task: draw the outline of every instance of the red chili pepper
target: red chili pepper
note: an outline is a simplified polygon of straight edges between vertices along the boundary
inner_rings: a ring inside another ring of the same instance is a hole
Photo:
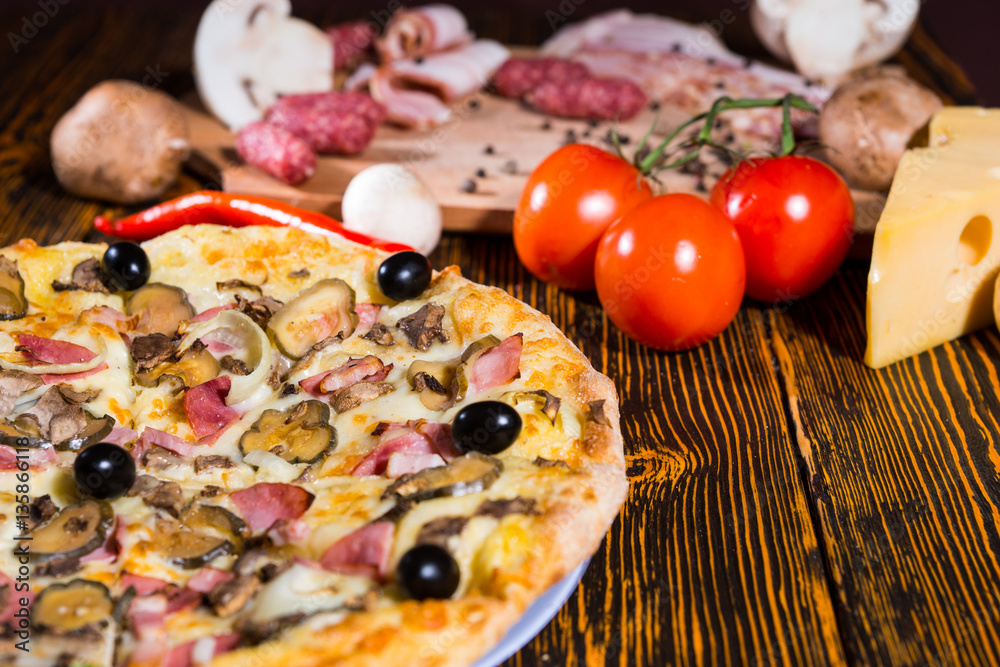
[[[134,241],[143,241],[190,224],[211,224],[239,227],[255,225],[293,227],[307,231],[331,233],[361,244],[391,252],[413,249],[409,246],[379,239],[345,229],[341,223],[322,214],[297,208],[271,199],[213,191],[199,191],[159,204],[139,213],[116,220],[110,220],[102,216],[95,217],[94,227],[103,233]]]

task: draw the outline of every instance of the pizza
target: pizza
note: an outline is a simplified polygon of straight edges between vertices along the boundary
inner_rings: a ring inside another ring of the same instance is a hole
[[[253,665],[468,665],[495,645],[531,602],[595,551],[625,498],[627,486],[615,388],[545,316],[498,289],[471,283],[453,266],[436,273],[417,253],[388,253],[341,239],[286,228],[187,226],[139,245],[70,243],[41,248],[29,239],[0,250],[0,585],[1,663],[16,665],[248,666]]]

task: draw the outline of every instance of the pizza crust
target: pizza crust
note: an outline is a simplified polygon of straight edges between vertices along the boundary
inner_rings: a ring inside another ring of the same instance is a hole
[[[198,312],[220,304],[215,282],[237,278],[266,286],[268,294],[284,302],[322,278],[342,278],[355,288],[358,302],[380,303],[396,320],[431,300],[446,305],[445,327],[455,340],[430,354],[450,354],[489,333],[501,337],[523,333],[520,389],[545,389],[560,397],[566,417],[578,421],[579,437],[555,450],[566,463],[538,470],[530,496],[540,498],[544,509],[537,516],[515,515],[502,518],[480,547],[475,563],[462,565],[484,573],[460,599],[384,604],[371,611],[351,613],[344,621],[320,629],[308,620],[286,632],[282,640],[236,650],[217,658],[211,665],[230,667],[285,663],[305,666],[398,664],[436,666],[468,665],[495,645],[531,603],[595,552],[628,494],[617,393],[610,379],[594,370],[585,356],[546,316],[497,288],[478,285],[461,277],[458,267],[451,266],[436,274],[429,290],[418,300],[396,304],[383,297],[372,279],[386,253],[339,239],[328,239],[285,228],[254,227],[235,229],[205,225],[183,228],[144,244],[153,268],[151,279],[184,288]],[[45,249],[25,241],[0,253],[16,253],[38,278],[29,292],[32,313],[51,308],[74,310],[71,300],[92,301],[93,295],[65,291],[52,303],[42,283],[68,274],[77,258],[102,254],[104,245],[64,244]],[[603,400],[603,420],[591,418],[591,403]],[[371,404],[373,414],[391,398],[392,394]],[[0,330],[17,330],[18,321],[4,323]],[[527,451],[519,452],[528,463],[535,458]],[[309,269],[308,279],[301,278],[301,268]],[[352,355],[362,343],[352,340]]]

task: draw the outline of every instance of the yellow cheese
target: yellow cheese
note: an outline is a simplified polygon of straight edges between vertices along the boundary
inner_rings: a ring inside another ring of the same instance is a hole
[[[868,344],[865,361],[874,368],[882,367],[993,323],[993,287],[1000,267],[1000,242],[994,243],[1000,218],[1000,109],[962,108],[944,108],[930,122],[928,147],[907,151],[899,165],[886,205],[876,229],[868,286],[867,313]]]

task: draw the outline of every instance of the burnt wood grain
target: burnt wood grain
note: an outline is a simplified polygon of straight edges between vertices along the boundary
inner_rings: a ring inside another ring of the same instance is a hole
[[[631,489],[628,502],[567,605],[536,639],[505,664],[514,667],[546,665],[919,665],[1000,663],[1000,534],[1000,485],[998,364],[1000,340],[994,332],[982,332],[878,372],[863,367],[865,266],[846,266],[824,290],[785,311],[746,304],[735,321],[717,340],[690,352],[666,355],[634,344],[609,323],[593,294],[566,293],[538,282],[522,268],[507,237],[446,235],[432,259],[437,268],[456,263],[473,280],[501,287],[547,314],[619,387]],[[149,79],[176,97],[191,92],[190,53],[197,13],[112,9],[93,13],[69,3],[17,51],[0,48],[0,247],[25,236],[45,245],[65,240],[102,240],[90,227],[94,215],[134,211],[74,197],[60,190],[49,165],[48,136],[56,120],[91,86],[107,78]],[[959,70],[921,30],[898,58],[918,79],[961,104],[975,101],[975,92]],[[522,17],[500,10],[476,9],[469,18],[480,34],[513,43],[537,44],[552,32],[544,16]],[[2,34],[20,29],[23,14],[0,8]],[[187,174],[169,196],[204,185]],[[307,17],[322,23],[351,15],[332,10]],[[738,32],[725,37],[733,44],[746,41]]]

